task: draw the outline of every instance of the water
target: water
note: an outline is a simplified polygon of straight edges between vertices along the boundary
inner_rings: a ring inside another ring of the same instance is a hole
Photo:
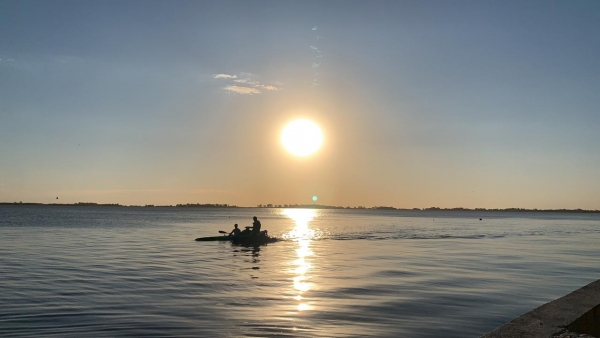
[[[116,337],[125,336],[263,337],[268,336],[313,337],[476,337],[546,302],[564,295],[600,277],[600,214],[582,214],[439,212],[278,209],[217,209],[0,206],[0,336]],[[269,233],[289,240],[254,249],[234,246],[227,242],[194,242],[195,237],[216,235],[218,230],[230,230],[233,224],[250,225],[255,214]]]

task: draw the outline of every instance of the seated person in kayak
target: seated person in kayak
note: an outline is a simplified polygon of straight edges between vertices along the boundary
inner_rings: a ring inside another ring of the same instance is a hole
[[[256,216],[254,216],[253,219],[252,235],[255,237],[258,237],[260,233],[261,225],[260,221],[258,220]]]
[[[232,236],[237,235],[241,233],[241,231],[238,227],[238,224],[234,224],[234,228],[229,234],[229,236]]]

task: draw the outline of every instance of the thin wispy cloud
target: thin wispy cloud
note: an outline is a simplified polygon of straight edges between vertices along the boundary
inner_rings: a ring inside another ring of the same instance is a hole
[[[221,78],[226,79],[236,79],[237,77],[237,75],[221,74],[214,74],[214,78],[217,79]]]
[[[66,55],[61,55],[53,58],[53,61],[62,64],[67,64],[80,63],[84,60],[78,57]]]
[[[73,193],[96,194],[119,194],[124,193],[122,194],[131,193],[149,193],[158,192],[163,193],[176,192],[180,192],[180,190],[164,189],[101,189],[95,190],[77,190],[61,191],[62,194],[67,195]]]
[[[319,86],[319,80],[318,82],[319,74],[318,70],[321,66],[323,56],[322,52],[317,44],[309,45],[309,47],[313,55],[312,65],[313,75],[313,79],[311,82],[312,87]],[[317,29],[317,26],[313,26],[312,31],[313,31],[317,41],[323,38],[316,33]]]
[[[221,88],[230,93],[249,95],[262,94],[262,90],[273,91],[280,91],[282,83],[278,81],[274,83],[279,86],[275,86],[270,84],[263,84],[258,80],[259,76],[255,74],[245,72],[241,72],[237,74],[228,74],[222,73],[213,75],[214,79],[225,79],[226,81],[230,81],[230,84]]]
[[[223,88],[223,89],[229,92],[240,94],[252,95],[253,94],[261,94],[261,91],[255,88],[250,87],[246,87],[234,85],[230,85]]]
[[[96,194],[100,195],[107,194],[118,194],[141,193],[176,193],[181,194],[185,193],[194,194],[208,194],[212,193],[229,194],[235,195],[239,193],[233,191],[220,189],[97,189],[99,190],[94,189],[92,190],[75,190],[61,191],[61,194],[68,195],[75,193],[92,194]]]
[[[192,194],[219,194],[236,195],[240,195],[240,193],[235,191],[226,190],[220,189],[193,189],[189,191]]]
[[[242,83],[255,86],[259,86],[261,84],[257,81],[253,81],[249,78],[245,78],[247,79],[239,79],[233,80],[233,82],[240,83]]]

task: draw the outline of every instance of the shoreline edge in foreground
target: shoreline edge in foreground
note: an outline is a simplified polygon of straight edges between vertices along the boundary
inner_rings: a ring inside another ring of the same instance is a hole
[[[480,338],[498,338],[519,337],[538,338],[561,337],[574,337],[570,332],[582,333],[581,337],[588,335],[600,337],[600,279],[599,279],[567,295],[543,305],[529,312],[524,314],[486,334]]]

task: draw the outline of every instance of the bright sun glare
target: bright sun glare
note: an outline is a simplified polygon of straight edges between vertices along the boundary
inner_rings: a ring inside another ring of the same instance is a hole
[[[322,143],[323,139],[322,133],[318,125],[311,121],[303,119],[299,119],[288,123],[281,133],[281,140],[285,148],[291,153],[298,156],[306,156],[311,154],[318,150]]]

